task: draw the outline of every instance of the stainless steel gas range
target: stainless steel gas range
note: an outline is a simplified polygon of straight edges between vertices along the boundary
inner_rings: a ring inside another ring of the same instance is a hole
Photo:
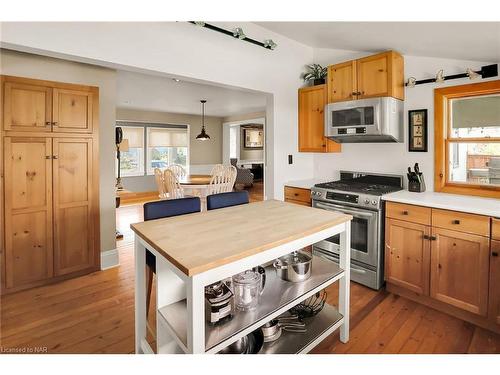
[[[312,205],[317,208],[341,212],[354,216],[351,225],[351,280],[355,281],[374,289],[381,289],[384,278],[383,272],[384,236],[384,203],[380,196],[395,191],[402,190],[403,177],[396,175],[386,175],[360,172],[340,171],[340,180],[316,185],[311,189]],[[339,253],[339,237],[338,235],[316,243],[313,247],[313,252],[317,255],[326,257],[338,263]]]

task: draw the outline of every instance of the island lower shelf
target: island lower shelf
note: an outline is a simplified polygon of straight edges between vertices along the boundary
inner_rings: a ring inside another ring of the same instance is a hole
[[[260,299],[259,305],[255,311],[247,312],[236,311],[231,321],[217,326],[205,325],[205,350],[210,353],[214,353],[253,331],[272,319],[282,314],[295,305],[343,277],[344,271],[335,263],[314,255],[311,276],[308,280],[300,283],[295,283],[284,281],[277,277],[275,270],[272,266],[266,267],[266,284]],[[182,300],[160,308],[158,317],[163,325],[167,327],[181,348],[186,351],[187,335],[186,321],[187,311],[186,300]],[[335,329],[342,323],[342,316],[337,312],[338,316],[331,311],[336,309],[325,305],[325,309],[317,316],[319,325],[320,318],[328,315],[330,324],[322,323],[326,326]],[[305,333],[302,338],[307,341],[304,337],[311,335]]]

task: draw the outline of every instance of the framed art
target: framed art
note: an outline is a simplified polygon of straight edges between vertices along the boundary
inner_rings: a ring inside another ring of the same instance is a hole
[[[419,110],[410,110],[408,113],[409,135],[409,139],[408,150],[411,152],[428,152],[428,146],[427,109],[421,109]]]
[[[262,149],[263,147],[263,129],[261,128],[244,128],[244,146],[245,148],[256,149]]]

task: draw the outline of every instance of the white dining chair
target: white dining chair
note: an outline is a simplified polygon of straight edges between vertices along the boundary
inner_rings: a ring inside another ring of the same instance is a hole
[[[214,174],[212,176],[210,183],[208,187],[207,195],[209,195],[227,192],[232,192],[236,178],[237,171],[234,166],[224,166],[221,168]]]
[[[182,165],[176,164],[172,164],[168,166],[167,169],[171,170],[176,176],[179,179],[186,176],[186,174],[187,174],[185,169]]]
[[[225,166],[222,164],[216,164],[212,169],[210,174],[213,176],[219,173],[224,170]]]
[[[168,196],[165,184],[163,170],[162,172],[159,168],[155,168],[154,171],[155,180],[159,194],[159,198],[162,199],[167,199]]]
[[[167,169],[163,172],[164,178],[164,183],[167,194],[167,199],[176,199],[184,197],[184,190],[182,186],[181,186],[177,177],[172,170]]]

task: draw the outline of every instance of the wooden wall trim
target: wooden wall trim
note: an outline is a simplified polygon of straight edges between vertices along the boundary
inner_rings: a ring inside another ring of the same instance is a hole
[[[447,105],[448,99],[464,97],[476,96],[500,93],[500,80],[484,82],[440,88],[434,90],[434,148],[435,152],[434,165],[434,190],[439,192],[489,197],[496,198],[500,198],[500,188],[493,186],[470,185],[447,182],[446,167],[450,158],[446,150],[446,144],[448,136],[447,131],[445,128],[446,120],[449,115]]]

